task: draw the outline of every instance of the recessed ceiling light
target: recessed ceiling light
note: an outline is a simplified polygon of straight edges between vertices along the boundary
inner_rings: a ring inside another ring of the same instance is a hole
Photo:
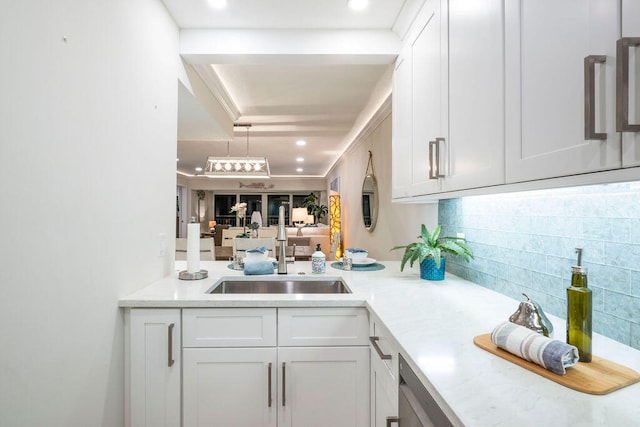
[[[304,146],[306,145],[306,141],[304,140],[298,140],[297,142],[296,140],[296,145],[300,146]]]
[[[197,172],[201,172],[203,170],[202,167],[196,167],[195,170]]]
[[[299,172],[303,172],[303,169],[301,168],[297,168],[296,171]]]
[[[296,160],[298,162],[304,162],[304,158],[302,157],[297,157]]]
[[[214,8],[218,9],[222,9],[226,7],[227,5],[227,0],[208,0],[209,5]]]
[[[363,10],[367,8],[369,3],[368,0],[348,0],[347,3],[349,7],[353,10]]]
[[[176,162],[180,161],[179,160],[179,158],[176,158]]]

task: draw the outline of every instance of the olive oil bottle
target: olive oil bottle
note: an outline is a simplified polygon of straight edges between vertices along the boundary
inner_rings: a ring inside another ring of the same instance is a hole
[[[575,248],[578,255],[577,265],[572,267],[572,274],[571,285],[567,290],[567,325],[566,323],[567,336],[566,340],[568,344],[574,345],[579,350],[579,360],[582,362],[591,362],[592,356],[592,292],[587,286],[587,273],[585,268],[581,265],[582,257],[582,248]]]

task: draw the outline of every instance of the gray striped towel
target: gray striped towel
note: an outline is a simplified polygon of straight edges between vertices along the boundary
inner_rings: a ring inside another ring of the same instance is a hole
[[[491,341],[497,346],[519,357],[539,365],[557,374],[562,375],[566,374],[566,368],[574,366],[578,362],[579,354],[577,348],[562,341],[550,339],[525,327],[509,322],[504,322],[496,327],[491,334]]]

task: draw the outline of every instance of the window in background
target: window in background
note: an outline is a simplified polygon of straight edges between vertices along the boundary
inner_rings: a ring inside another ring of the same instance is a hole
[[[278,220],[279,208],[281,204],[285,202],[289,202],[290,198],[289,194],[283,195],[276,195],[268,194],[268,225],[278,225]],[[289,224],[290,207],[287,204],[287,209],[285,209],[285,224]]]
[[[262,194],[242,194],[238,197],[241,203],[247,203],[247,225],[251,222],[252,215],[254,211],[260,212],[262,216]]]
[[[218,224],[223,225],[236,226],[236,216],[235,212],[231,212],[231,208],[236,204],[237,195],[228,195],[216,194],[214,200],[214,204],[215,220]]]

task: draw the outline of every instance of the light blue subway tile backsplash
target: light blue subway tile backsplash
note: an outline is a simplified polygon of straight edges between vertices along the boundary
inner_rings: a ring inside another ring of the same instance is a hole
[[[439,223],[443,226],[442,235],[464,234],[476,257],[468,264],[461,259],[448,257],[447,270],[461,277],[519,300],[526,294],[539,303],[545,311],[562,318],[566,317],[566,288],[570,285],[571,268],[576,262],[575,247],[583,247],[583,265],[587,267],[589,287],[593,290],[594,331],[640,350],[640,182],[611,184],[444,200],[439,203]]]

